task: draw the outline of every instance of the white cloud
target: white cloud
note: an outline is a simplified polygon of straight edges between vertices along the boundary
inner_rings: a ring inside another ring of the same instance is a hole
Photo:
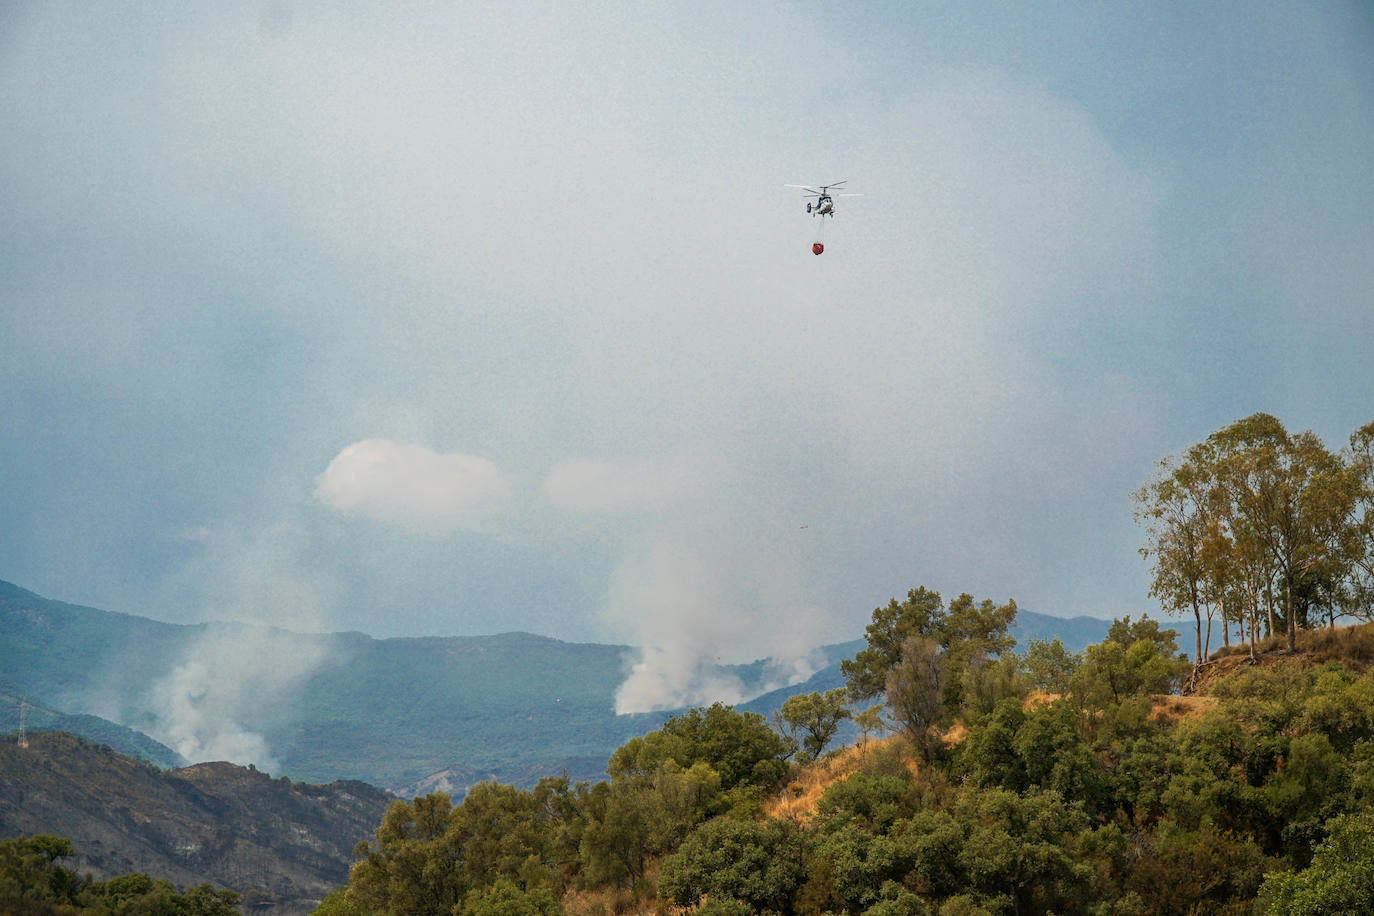
[[[440,454],[424,446],[370,438],[347,446],[334,458],[318,480],[315,496],[323,504],[338,513],[360,515],[388,524],[425,532],[440,533],[462,529],[477,530],[502,509],[512,492],[512,484],[493,462],[479,457],[454,453]]]

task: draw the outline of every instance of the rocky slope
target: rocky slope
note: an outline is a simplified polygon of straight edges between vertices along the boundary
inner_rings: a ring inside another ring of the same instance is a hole
[[[47,832],[71,838],[78,856],[65,866],[100,879],[131,872],[143,872],[184,886],[207,882],[242,893],[246,910],[278,916],[308,912],[330,889],[345,882],[355,845],[371,836],[392,796],[360,782],[337,782],[326,785],[295,783],[228,763],[206,763],[168,772],[66,733],[41,732],[28,735],[28,748],[20,747],[11,735],[0,748],[0,837]]]

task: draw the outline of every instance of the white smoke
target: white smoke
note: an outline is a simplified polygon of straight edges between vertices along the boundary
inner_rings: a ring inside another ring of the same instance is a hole
[[[308,637],[260,627],[211,624],[203,638],[192,646],[170,673],[154,683],[148,698],[155,720],[150,733],[191,762],[225,760],[271,772],[279,767],[266,739],[252,724],[270,717],[270,708],[296,688],[300,680],[322,661],[323,648]]]
[[[138,700],[139,727],[192,762],[224,760],[273,772],[280,763],[262,731],[286,708],[302,681],[325,660],[324,640],[305,634],[324,631],[339,589],[332,576],[318,570],[312,558],[318,553],[307,525],[284,522],[246,531],[232,526],[186,529],[182,536],[200,547],[202,554],[164,586],[164,601],[189,604],[195,596],[206,595],[199,605],[203,617],[220,622],[205,624],[202,632]]]
[[[554,505],[567,510],[617,514],[639,511],[660,510],[696,493],[701,487],[700,473],[686,462],[615,462],[574,459],[560,462],[553,467],[545,481],[545,493]]]
[[[609,623],[642,648],[627,678],[616,691],[615,708],[619,714],[722,702],[736,704],[760,693],[802,680],[816,670],[813,653],[820,612],[795,598],[789,566],[750,538],[741,539],[713,525],[669,532],[657,530],[644,533],[621,562],[614,575],[605,615]],[[747,692],[744,683],[720,666],[765,657],[773,658],[769,681]]]

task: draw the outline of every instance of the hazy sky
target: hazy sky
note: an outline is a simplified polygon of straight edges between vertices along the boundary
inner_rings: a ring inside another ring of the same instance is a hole
[[[703,658],[744,659],[859,637],[874,607],[918,584],[1070,617],[1153,611],[1130,496],[1160,459],[1257,410],[1318,433],[1334,449],[1374,414],[1374,13],[1366,2],[1026,3],[19,3],[0,9],[0,577],[51,597],[178,622],[233,618],[381,636],[531,631],[566,639],[650,646],[637,676],[646,695],[682,693]],[[782,185],[843,179],[864,197],[841,200],[819,258],[802,196]]]

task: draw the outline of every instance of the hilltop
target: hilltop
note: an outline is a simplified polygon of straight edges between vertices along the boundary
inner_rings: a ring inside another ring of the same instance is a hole
[[[273,778],[254,769],[218,762],[165,771],[65,732],[30,733],[26,749],[9,740],[0,745],[0,836],[45,833],[72,838],[78,856],[66,865],[79,874],[91,873],[98,880],[132,872],[146,873],[184,886],[207,882],[239,892],[255,912],[284,915],[309,912],[317,900],[346,880],[355,844],[370,837],[392,797],[358,781],[314,785]]]
[[[1289,653],[1285,637],[1276,636],[1258,643],[1252,658],[1248,644],[1236,645],[1215,650],[1184,684],[1180,692],[1184,695],[1210,696],[1218,683],[1230,676],[1254,667],[1273,668],[1292,665],[1313,668],[1337,661],[1352,672],[1363,673],[1374,667],[1374,623],[1298,631],[1294,652]]]
[[[1199,716],[1218,707],[1217,692],[1226,692],[1223,685],[1253,669],[1317,669],[1332,662],[1353,673],[1362,675],[1374,668],[1374,623],[1299,632],[1294,653],[1288,652],[1285,638],[1278,635],[1256,646],[1256,656],[1252,661],[1246,644],[1216,650],[1177,695],[1154,695],[1151,717],[1158,724],[1167,725]],[[870,739],[838,748],[821,759],[795,768],[783,788],[763,802],[764,815],[803,821],[815,815],[817,803],[826,790],[863,769],[870,755],[896,754],[913,771],[917,766],[913,756],[901,752],[899,739],[890,737]],[[1061,698],[1056,695],[1036,691],[1025,699],[1026,709],[1040,708]],[[967,737],[969,729],[957,722],[944,737],[947,744],[953,746]]]

